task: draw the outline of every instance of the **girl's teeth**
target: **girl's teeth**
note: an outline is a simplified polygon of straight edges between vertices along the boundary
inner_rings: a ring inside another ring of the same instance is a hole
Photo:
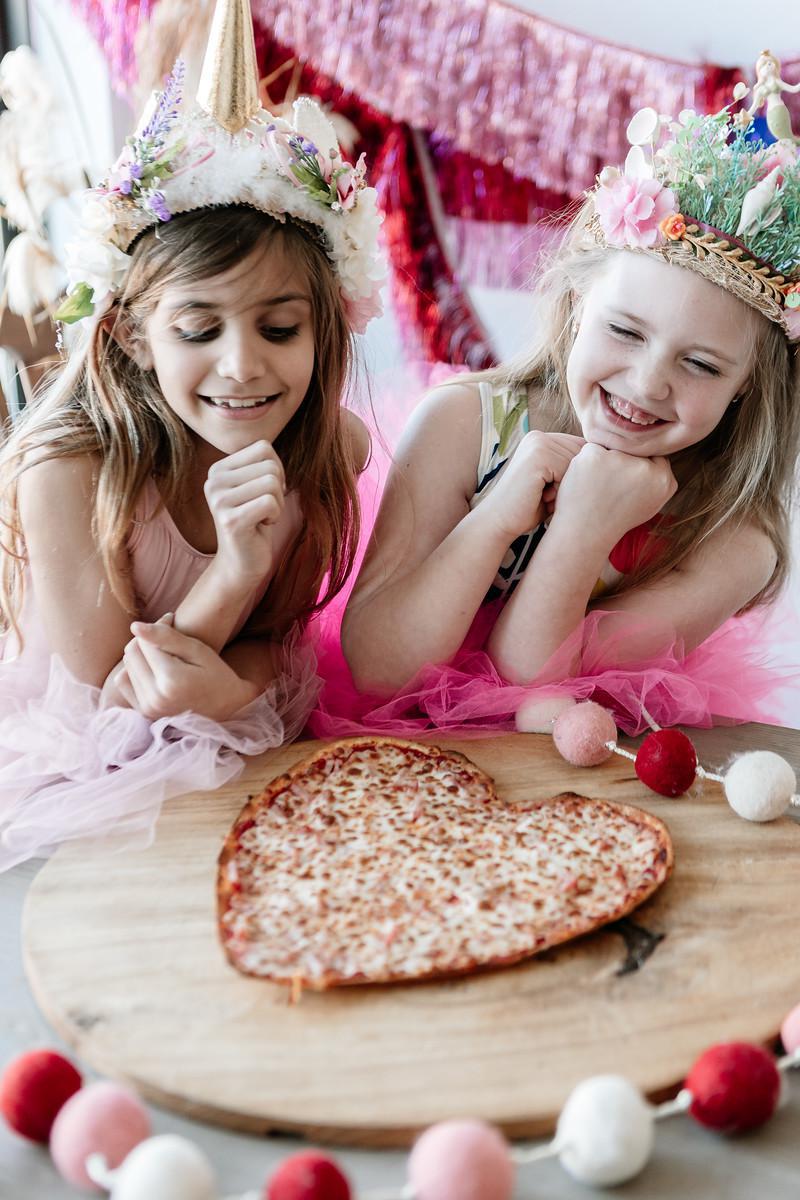
[[[654,423],[659,419],[655,417],[646,417],[643,412],[631,404],[616,397],[606,394],[609,407],[615,412],[633,423],[641,425],[649,425]]]
[[[266,403],[267,397],[248,400],[236,400],[220,398],[211,398],[211,402],[216,406],[231,408],[252,408]]]

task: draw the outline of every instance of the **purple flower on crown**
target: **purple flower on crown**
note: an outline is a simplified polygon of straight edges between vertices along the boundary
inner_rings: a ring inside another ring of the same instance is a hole
[[[167,205],[163,191],[155,190],[148,194],[145,200],[145,207],[149,209],[162,223],[171,220],[172,214]]]
[[[142,129],[128,140],[110,174],[104,191],[128,197],[151,211],[162,221],[169,220],[171,216],[162,193],[154,190],[161,178],[168,178],[172,171],[169,161],[180,149],[179,145],[166,146],[178,114],[185,71],[184,63],[179,59],[158,96],[153,112]]]
[[[159,94],[154,111],[146,124],[139,134],[137,140],[148,141],[163,145],[178,115],[185,75],[185,63],[179,58],[166,80],[163,90]]]

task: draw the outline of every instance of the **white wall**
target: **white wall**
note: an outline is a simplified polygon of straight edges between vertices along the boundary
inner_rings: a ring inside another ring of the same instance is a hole
[[[643,0],[515,0],[516,6],[565,26],[615,44],[694,63],[711,62],[724,66],[752,65],[760,51],[766,47],[785,59],[800,58],[800,10],[795,0],[773,0],[772,4],[757,4],[750,0],[707,0],[703,3],[670,7]]]

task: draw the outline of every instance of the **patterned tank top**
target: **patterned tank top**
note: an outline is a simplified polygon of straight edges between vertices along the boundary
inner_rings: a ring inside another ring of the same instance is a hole
[[[471,510],[483,501],[496,485],[504,467],[513,455],[529,428],[528,400],[526,391],[509,387],[493,388],[487,380],[478,383],[481,405],[481,447],[477,475],[477,486],[470,503]],[[523,575],[545,530],[545,525],[541,525],[517,537],[509,547],[486,597],[487,602],[503,595],[510,595]]]
[[[493,387],[488,381],[478,383],[480,395],[482,431],[476,490],[470,501],[470,510],[474,508],[489,495],[529,428],[528,398],[526,390],[507,387]],[[593,597],[601,595],[612,587],[643,558],[658,552],[658,542],[651,537],[653,521],[628,532],[613,550],[592,593]],[[517,537],[509,547],[486,597],[486,601],[510,595],[521,579],[546,530],[545,523]]]

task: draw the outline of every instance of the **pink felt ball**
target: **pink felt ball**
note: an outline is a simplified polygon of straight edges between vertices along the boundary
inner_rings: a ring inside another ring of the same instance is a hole
[[[791,1054],[800,1049],[800,1004],[797,1004],[785,1018],[782,1024],[780,1033],[783,1046],[786,1052]]]
[[[584,767],[596,766],[610,758],[614,751],[607,747],[607,742],[616,742],[617,730],[613,719],[608,711],[592,701],[588,701],[567,709],[558,716],[553,728],[553,738],[556,748],[565,760],[573,766]]]
[[[8,1063],[0,1077],[0,1111],[10,1127],[20,1135],[33,1141],[47,1143],[53,1123],[60,1109],[71,1096],[80,1089],[82,1081],[80,1073],[70,1061],[55,1051],[41,1049],[23,1053]]]
[[[478,1120],[451,1120],[433,1126],[425,1131],[414,1145],[409,1159],[408,1174],[416,1200],[509,1200],[513,1187],[514,1170],[506,1140],[496,1128]]]
[[[669,729],[650,733],[641,744],[637,752],[634,766],[636,775],[647,787],[661,795],[674,798],[685,793],[693,783],[696,777],[697,759],[695,748],[689,738],[679,730]]]
[[[351,1190],[348,1180],[333,1158],[317,1150],[312,1149],[295,1154],[282,1162],[268,1182],[264,1195],[264,1200],[351,1200]]]
[[[693,1096],[689,1112],[701,1124],[722,1133],[739,1133],[756,1127],[767,1121],[775,1110],[780,1095],[781,1079],[773,1056],[759,1046],[744,1042],[720,1043],[710,1048],[696,1060],[684,1084]]]
[[[54,1123],[50,1138],[50,1149],[55,1166],[63,1178],[73,1185],[94,1191],[102,1190],[92,1182],[85,1170],[86,1158],[93,1153],[103,1154],[110,1169],[119,1166],[133,1148],[150,1135],[151,1125],[149,1115],[139,1099],[130,1089],[111,1082],[102,1081],[90,1084],[71,1098],[60,1111]]]

